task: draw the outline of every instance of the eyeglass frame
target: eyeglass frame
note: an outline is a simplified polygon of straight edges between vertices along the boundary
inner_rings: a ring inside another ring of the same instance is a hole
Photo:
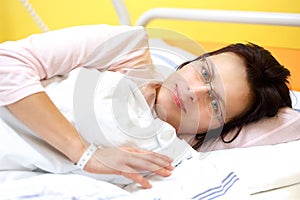
[[[193,60],[185,62],[178,66],[177,70],[181,69],[183,67],[188,64],[195,62],[202,62],[206,64],[206,67],[209,73],[209,78],[205,78],[201,72],[202,71],[196,68],[198,67],[195,67],[199,65],[193,65],[193,66],[202,78],[205,84],[209,86],[209,89],[210,103],[212,107],[214,115],[218,120],[220,124],[220,125],[224,125],[225,121],[224,123],[223,113],[220,104],[221,106],[220,101],[217,94],[213,88],[212,86],[213,74],[213,69],[209,64],[206,58],[208,56],[200,56]],[[212,101],[216,101],[217,104],[219,109],[219,114],[218,111],[214,109],[214,102]]]

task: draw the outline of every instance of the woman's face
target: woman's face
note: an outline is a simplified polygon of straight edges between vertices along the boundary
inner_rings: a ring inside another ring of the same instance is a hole
[[[189,63],[179,70],[170,75],[164,82],[158,92],[156,103],[156,111],[159,117],[174,126],[178,133],[190,134],[203,133],[209,129],[219,127],[234,117],[237,116],[246,110],[250,103],[250,89],[246,77],[246,68],[241,58],[232,53],[221,53],[223,54],[214,55],[207,58]]]

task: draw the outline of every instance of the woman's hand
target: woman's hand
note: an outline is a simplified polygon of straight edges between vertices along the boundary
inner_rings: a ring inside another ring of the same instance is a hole
[[[152,152],[144,150],[137,149],[130,147],[122,147],[118,148],[112,148],[98,149],[92,157],[84,168],[84,170],[91,173],[106,174],[116,174],[124,176],[138,183],[145,188],[151,188],[151,185],[147,179],[140,174],[146,172],[152,172],[161,176],[167,177],[167,176],[171,175],[171,171],[175,168],[171,164],[172,160],[166,156]]]

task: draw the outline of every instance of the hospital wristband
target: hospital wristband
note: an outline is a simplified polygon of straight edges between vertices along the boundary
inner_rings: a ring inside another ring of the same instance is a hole
[[[97,149],[97,148],[94,144],[90,144],[88,148],[86,150],[82,155],[78,162],[74,165],[80,168],[81,169],[83,169],[84,168],[86,164],[90,159],[96,151]]]

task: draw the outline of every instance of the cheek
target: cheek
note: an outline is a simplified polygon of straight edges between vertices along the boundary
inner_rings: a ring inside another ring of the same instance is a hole
[[[247,88],[244,88],[240,90],[233,90],[227,91],[226,106],[226,122],[230,121],[232,119],[237,117],[242,113],[249,108],[251,100],[250,100],[251,98],[248,91],[247,93]],[[237,91],[243,91],[241,92],[235,92]]]
[[[215,117],[213,113],[212,108],[210,105],[210,99],[205,97],[202,99],[204,100],[199,102],[199,110],[198,114],[200,122],[199,125],[199,131],[204,132],[205,132],[212,129],[218,128],[220,125],[220,123],[217,117]]]
[[[183,133],[188,134],[194,134],[206,132],[210,126],[211,117],[208,111],[207,112],[207,107],[202,103],[201,105],[200,101],[198,104],[194,104],[194,106],[192,110],[188,115],[184,115],[182,116],[181,125],[181,129]]]
[[[160,90],[156,100],[156,105],[157,109],[161,111],[161,115],[162,113],[164,117],[165,120],[165,118],[173,115],[176,114],[176,106],[174,102],[173,93],[173,91],[169,88],[163,86]]]

